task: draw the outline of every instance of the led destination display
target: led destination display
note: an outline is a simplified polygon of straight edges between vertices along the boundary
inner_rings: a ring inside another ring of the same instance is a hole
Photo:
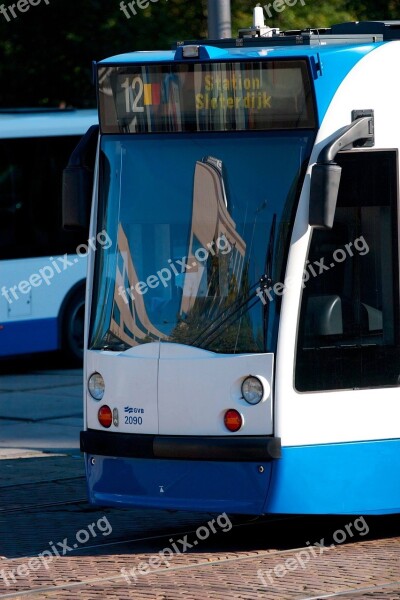
[[[315,124],[311,85],[306,62],[302,60],[291,60],[277,61],[268,60],[255,62],[150,65],[144,66],[130,65],[99,68],[99,96],[101,125],[103,133],[151,133],[166,132],[292,129],[312,128]]]

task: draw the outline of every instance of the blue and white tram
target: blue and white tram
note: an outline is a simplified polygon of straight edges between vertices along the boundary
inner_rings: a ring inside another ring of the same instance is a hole
[[[92,203],[91,236],[105,229],[113,243],[105,253],[89,256],[85,365],[85,430],[80,438],[86,464],[90,500],[93,504],[252,513],[382,514],[400,512],[400,335],[398,214],[400,121],[397,117],[400,46],[398,26],[389,22],[344,23],[325,30],[281,33],[261,26],[242,31],[238,39],[183,43],[170,52],[136,52],[106,59],[97,64],[100,129],[96,177]],[[65,173],[65,193],[76,192],[69,224],[77,224],[88,197],[77,183],[82,174],[76,166]]]

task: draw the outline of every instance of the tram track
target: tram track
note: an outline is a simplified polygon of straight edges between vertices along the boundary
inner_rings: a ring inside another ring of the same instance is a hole
[[[47,508],[69,505],[87,503],[87,496],[83,495],[75,496],[77,484],[83,490],[85,486],[85,477],[83,476],[60,477],[44,480],[39,480],[2,486],[0,488],[2,503],[0,507],[0,515],[30,511],[35,511]],[[34,503],[27,502],[26,499],[31,497],[41,497],[45,500]],[[55,498],[51,501],[47,500],[50,497]],[[32,492],[31,496],[29,493],[30,489]]]
[[[134,543],[152,541],[159,539],[169,538],[178,535],[182,536],[194,534],[196,533],[196,529],[184,530],[184,531],[177,529],[176,531],[138,538],[134,538],[102,543],[88,546],[88,545],[80,547],[71,551],[71,553],[76,553],[80,551],[86,551],[94,549],[110,547]],[[256,517],[250,521],[242,523],[233,524],[232,529],[236,529],[240,527],[249,527],[255,525],[259,525],[265,517],[262,516]],[[306,518],[302,516],[294,516],[292,517],[287,517],[265,520],[265,524],[274,523],[283,521],[298,520]],[[209,513],[211,517],[213,513]]]
[[[87,498],[78,498],[78,499],[66,501],[53,502],[27,505],[15,507],[6,508],[4,509],[0,508],[0,515],[7,514],[12,514],[21,512],[25,512],[28,510],[40,510],[44,508],[58,507],[63,506],[87,503]]]
[[[175,530],[164,532],[154,535],[148,535],[139,537],[120,539],[108,542],[104,542],[97,544],[86,545],[75,548],[71,548],[67,554],[71,555],[81,552],[88,552],[88,551],[109,549],[114,547],[140,543],[153,542],[157,540],[169,539],[173,536],[188,536],[196,533],[196,529],[183,529],[178,526]],[[306,518],[305,516],[294,516],[282,517],[266,520],[265,516],[258,516],[244,522],[233,524],[232,529],[236,530],[240,527],[251,527],[262,523],[266,524],[274,524],[279,522],[296,521]],[[35,557],[36,554],[28,555],[23,558]],[[8,560],[18,560],[23,557],[16,557]],[[67,505],[74,503],[72,501],[64,503]],[[211,517],[213,513],[206,513]],[[199,523],[204,521],[199,519]],[[56,502],[52,505],[58,505]]]
[[[19,514],[22,518],[21,523],[26,523],[27,514],[36,514],[35,522],[39,523],[44,519],[47,523],[51,510],[55,508],[58,515],[63,509],[70,514],[71,508],[76,515],[74,523],[77,530],[82,529],[82,518],[78,516],[83,512],[95,513],[104,511],[104,507],[94,507],[89,505],[86,495],[76,494],[77,488],[76,484],[84,484],[84,476],[74,476],[72,477],[58,477],[47,480],[39,480],[5,486],[0,490],[3,505],[0,509],[0,518],[5,523],[11,517],[19,520]],[[71,555],[93,553],[113,552],[113,549],[140,544],[147,546],[154,544],[158,540],[167,539],[172,536],[186,536],[194,533],[198,527],[204,523],[206,514],[207,519],[215,515],[208,512],[198,516],[189,516],[190,524],[186,515],[175,522],[172,515],[169,523],[165,519],[165,514],[161,520],[147,518],[148,525],[144,531],[135,531],[133,536],[121,534],[126,528],[128,511],[117,511],[113,523],[117,538],[113,540],[100,539],[90,545],[79,546],[71,550]],[[252,517],[246,516],[238,521],[233,515],[232,520],[234,529],[259,523],[263,517]],[[10,553],[15,555],[6,562],[22,559],[20,554],[16,554],[12,543],[2,554]],[[38,555],[34,548],[38,542],[32,545],[27,545],[24,553],[25,557]],[[274,519],[269,518],[270,523],[282,521],[282,516]],[[47,547],[47,539],[43,536],[43,548]],[[108,508],[107,513],[111,519],[112,509]],[[29,502],[30,499],[36,499],[40,497],[41,501]],[[57,524],[57,517],[53,516],[51,521]],[[49,539],[55,535],[49,530]],[[67,532],[64,528],[62,536],[66,536]],[[293,519],[293,517],[287,517],[283,520]]]
[[[158,576],[173,573],[192,571],[233,564],[237,565],[242,562],[253,560],[260,560],[264,558],[275,558],[303,551],[309,550],[308,546],[296,547],[283,550],[276,550],[248,553],[244,556],[240,556],[221,558],[214,560],[204,560],[194,564],[177,565],[172,567],[158,569],[153,573]],[[95,578],[90,578],[79,581],[68,582],[55,585],[40,586],[27,590],[4,594],[0,594],[0,599],[5,600],[14,598],[34,596],[61,591],[70,591],[82,589],[86,586],[101,585],[114,582],[125,581],[125,576],[119,573],[118,575],[110,575],[105,577]],[[400,579],[392,582],[379,582],[374,585],[362,585],[334,592],[330,592],[309,596],[297,596],[298,600],[324,600],[329,598],[354,597],[360,594],[371,593],[387,590],[395,590],[400,589]],[[172,533],[159,536],[154,536],[132,540],[138,542],[143,540],[156,539],[166,537]],[[192,531],[183,533],[194,533]],[[184,535],[181,531],[179,535]],[[111,543],[105,545],[114,545]]]
[[[215,560],[209,560],[187,565],[179,565],[172,567],[157,569],[154,574],[160,575],[209,567],[218,566],[230,563],[236,563],[253,559],[259,559],[265,557],[273,557],[280,556],[299,551],[308,549],[308,547],[300,547],[274,551],[254,552],[248,553],[244,556],[227,558],[222,558]],[[59,590],[70,590],[85,587],[83,586],[121,581],[125,580],[124,575],[119,574],[105,577],[88,579],[61,584],[48,586],[41,586],[27,590],[0,595],[0,599],[15,598],[22,596],[36,595],[42,593],[53,592]],[[125,543],[166,538],[174,534],[169,533],[164,535],[154,536],[132,540],[126,540]],[[192,531],[179,532],[179,535],[183,535],[193,533],[193,529]],[[113,543],[109,543],[108,545],[113,545]]]
[[[85,480],[85,475],[69,477],[62,478],[44,479],[42,480],[30,481],[22,483],[6,485],[0,485],[0,491],[6,489],[15,488],[19,488],[31,485],[37,485],[63,482],[77,480]]]
[[[384,583],[372,586],[356,587],[348,590],[344,590],[332,593],[302,598],[298,600],[323,600],[331,598],[350,597],[348,596],[354,597],[354,595],[363,594],[368,593],[368,594],[380,591],[388,590],[392,588],[400,588],[400,580],[394,582],[388,583]]]

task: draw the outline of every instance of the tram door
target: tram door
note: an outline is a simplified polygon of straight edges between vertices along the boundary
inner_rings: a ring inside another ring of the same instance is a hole
[[[379,387],[400,385],[399,303],[398,216],[397,198],[398,188],[397,151],[369,151],[343,152],[337,156],[337,162],[343,167],[334,225],[331,230],[313,230],[308,259],[318,275],[309,277],[303,292],[298,340],[296,370],[296,390],[304,392]]]

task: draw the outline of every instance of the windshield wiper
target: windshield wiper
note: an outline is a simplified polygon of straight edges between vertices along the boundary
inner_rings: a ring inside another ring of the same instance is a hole
[[[255,294],[253,293],[247,296],[245,300],[241,302],[240,306],[236,306],[241,299],[237,299],[220,313],[215,321],[220,321],[219,323],[213,322],[209,323],[198,335],[191,343],[190,345],[194,345],[198,343],[203,338],[207,339],[209,335],[212,335],[216,328],[221,326],[238,311],[246,305],[251,299],[255,298]],[[257,286],[261,285],[261,277],[260,281],[255,283],[250,289],[251,290],[255,289]],[[221,321],[219,320],[229,311],[232,311]]]
[[[253,287],[258,286],[255,292],[248,295],[244,301],[211,329],[203,340],[197,345],[200,349],[206,344],[212,344],[219,335],[226,329],[221,327],[235,315],[237,315],[236,318],[228,325],[233,325],[236,321],[253,308],[260,300],[262,296],[261,292],[263,292],[271,286],[272,281],[265,273]],[[195,340],[192,345],[197,341]]]
[[[232,305],[223,311],[218,318],[218,320],[228,311],[234,307],[234,309],[220,321],[216,323],[208,325],[197,337],[191,344],[202,348],[206,344],[212,344],[225,329],[223,327],[233,316],[238,315],[229,325],[233,325],[236,321],[249,311],[261,300],[263,304],[264,311],[263,312],[264,329],[265,333],[268,319],[268,307],[269,303],[265,296],[265,291],[271,287],[273,283],[272,279],[273,251],[275,238],[276,218],[276,214],[274,214],[269,239],[265,262],[265,272],[260,278],[249,290],[256,290],[251,293],[237,306]],[[265,345],[265,335],[264,337],[264,347]]]
[[[265,264],[265,271],[272,285],[272,275],[274,254],[275,234],[277,215],[274,213],[269,239],[268,247],[266,255]],[[267,351],[267,334],[268,330],[269,308],[270,303],[264,298],[263,307],[264,340],[264,351]]]

